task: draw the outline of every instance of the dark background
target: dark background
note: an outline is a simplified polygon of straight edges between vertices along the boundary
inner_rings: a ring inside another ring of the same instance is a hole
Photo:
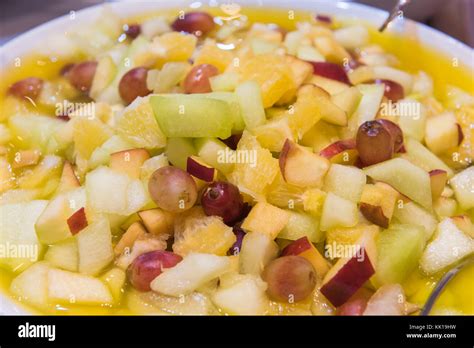
[[[66,14],[73,10],[78,10],[82,8],[105,2],[111,2],[115,0],[0,0],[0,15],[1,19],[0,30],[0,43],[4,43],[13,37],[27,30],[56,17]],[[474,0],[413,0],[406,8],[405,15],[418,21],[423,22],[459,39],[472,47],[474,46]],[[357,0],[359,2],[386,9],[390,9],[395,4],[397,0]],[[208,1],[201,0],[204,4]],[[218,2],[226,2],[223,0],[219,0]]]

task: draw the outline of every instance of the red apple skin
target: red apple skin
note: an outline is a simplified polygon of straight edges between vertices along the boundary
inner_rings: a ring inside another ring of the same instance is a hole
[[[328,159],[329,159],[338,154],[347,150],[351,150],[356,148],[356,143],[354,139],[346,139],[348,140],[343,140],[337,141],[331,144],[319,152],[319,155]]]
[[[282,250],[281,255],[281,256],[294,255],[298,255],[305,251],[310,249],[312,245],[309,241],[307,237],[303,237],[297,240],[296,240],[288,245]]]
[[[225,139],[219,139],[223,142],[230,148],[233,150],[237,150],[237,146],[242,136],[242,133],[237,133],[239,134],[234,134],[229,137]]]
[[[434,200],[440,197],[442,193],[447,182],[447,172],[443,170],[439,169],[437,169],[429,171],[432,196],[433,200]]]
[[[362,202],[359,204],[359,208],[364,217],[371,222],[375,224],[384,228],[388,228],[389,224],[389,219],[384,215],[383,210],[381,206],[376,206],[366,203]]]
[[[459,145],[463,142],[464,138],[464,134],[462,128],[459,124],[457,124],[458,132],[458,145]]]
[[[371,276],[376,272],[371,262],[368,257],[368,254],[364,247],[364,257],[363,261],[358,261],[356,256],[349,259],[343,267],[330,279],[324,283],[320,290],[323,295],[336,307],[341,306],[349,300],[365,282],[369,280]]]
[[[379,79],[373,81],[377,84],[383,84],[384,86],[384,96],[390,100],[394,102],[396,102],[404,98],[404,90],[402,86],[398,83],[391,80]]]
[[[284,179],[286,180],[285,177],[285,168],[286,162],[290,153],[292,149],[292,142],[288,139],[287,138],[280,153],[279,158],[279,164],[280,170]]]
[[[314,62],[308,61],[308,63],[312,64],[313,68],[313,74],[317,75],[334,80],[344,83],[348,85],[352,85],[351,84],[348,77],[346,72],[343,67],[337,64],[326,62]]]
[[[78,233],[86,227],[88,226],[88,222],[86,216],[84,207],[82,207],[67,219],[67,223],[72,234],[73,235],[74,235]]]
[[[373,294],[373,292],[365,288],[361,288],[344,304],[342,306],[338,307],[336,311],[336,315],[341,316],[361,316],[365,310],[368,302],[370,298]]]
[[[187,158],[187,172],[197,178],[207,182],[211,182],[214,180],[216,172],[215,168],[208,166],[205,165],[196,160],[190,156],[190,157]]]

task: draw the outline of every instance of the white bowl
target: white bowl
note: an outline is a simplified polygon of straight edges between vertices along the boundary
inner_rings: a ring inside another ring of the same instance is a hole
[[[77,25],[85,26],[96,20],[103,5],[97,5],[74,13],[74,20],[69,14],[48,22],[25,33],[6,43],[1,49],[0,54],[1,58],[0,65],[2,69],[12,64],[16,58],[40,50],[44,50],[47,39],[69,30]],[[378,27],[387,18],[387,12],[360,4],[330,0],[233,0],[241,6],[280,8],[309,11],[327,14],[350,19],[362,19]],[[418,37],[420,42],[454,58],[474,70],[474,51],[464,44],[438,31],[421,24],[408,20],[396,20],[387,30]],[[125,0],[106,4],[115,12],[122,17],[128,17],[132,15],[162,9],[188,9],[191,3],[195,9],[200,3],[204,6],[217,6],[229,1],[210,0],[206,2],[179,0],[170,1],[162,0],[145,1]],[[0,314],[17,315],[28,314],[22,306],[12,301],[4,294],[0,294]]]

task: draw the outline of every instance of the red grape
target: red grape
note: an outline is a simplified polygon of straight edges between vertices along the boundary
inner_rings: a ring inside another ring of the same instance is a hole
[[[382,125],[388,129],[393,139],[394,143],[394,152],[400,152],[403,147],[403,133],[400,127],[395,123],[389,120],[385,119],[379,119],[376,121],[382,124]]]
[[[130,282],[134,288],[140,291],[151,291],[150,284],[155,278],[161,274],[164,269],[173,267],[182,260],[182,257],[178,255],[168,251],[155,250],[150,252],[145,253],[138,256],[127,269],[127,275]]]
[[[87,61],[74,65],[68,72],[67,70],[66,75],[72,85],[77,89],[81,91],[86,93],[90,90],[96,70],[97,66],[97,62],[93,61]]]
[[[271,261],[265,268],[262,277],[268,284],[267,293],[273,300],[285,302],[300,301],[308,297],[312,292],[316,284],[316,273],[310,262],[304,258],[299,256],[283,256]]]
[[[377,84],[384,84],[384,96],[388,98],[390,100],[394,102],[396,102],[399,100],[404,98],[404,90],[402,86],[398,83],[390,80],[378,79],[374,81]]]
[[[205,35],[206,34],[214,29],[215,24],[212,16],[207,13],[203,12],[189,12],[184,15],[183,18],[178,17],[171,25],[172,29],[176,31],[181,31],[194,34],[197,36]]]
[[[240,140],[242,136],[242,133],[237,133],[239,134],[234,134],[229,137],[225,139],[221,139],[227,146],[233,150],[236,150],[237,148],[238,143]]]
[[[222,181],[211,183],[207,188],[206,188],[201,198],[201,205],[203,206],[204,212],[208,215],[215,215],[223,218],[224,223],[231,224],[238,220],[241,217],[243,208],[243,200],[238,187],[230,183]]]
[[[182,212],[190,208],[195,204],[198,195],[196,183],[192,177],[185,171],[179,168],[171,166],[166,166],[160,168],[153,173],[149,181],[148,186],[149,192],[152,199],[158,206],[164,210],[171,212]]]
[[[218,69],[214,66],[210,64],[202,64],[194,67],[187,75],[184,81],[184,87],[185,93],[207,93],[212,91],[210,84],[209,78],[219,74]]]
[[[127,105],[131,103],[138,97],[143,97],[151,93],[147,86],[146,80],[147,80],[148,69],[142,67],[138,67],[128,71],[121,79],[119,83],[119,92],[120,96]]]
[[[41,92],[43,85],[43,80],[35,77],[31,77],[18,81],[10,86],[9,90],[9,94],[16,96],[14,97],[22,98],[26,97],[35,100]]]
[[[139,24],[130,24],[124,26],[124,31],[127,36],[132,39],[134,39],[139,36],[141,32],[141,28]]]

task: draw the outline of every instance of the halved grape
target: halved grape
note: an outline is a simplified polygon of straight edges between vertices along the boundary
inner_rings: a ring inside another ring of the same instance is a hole
[[[215,25],[214,20],[212,16],[205,12],[190,12],[181,17],[179,17],[172,23],[171,27],[176,31],[181,31],[194,34],[197,36],[205,35],[213,29]]]
[[[210,84],[209,77],[215,76],[219,74],[219,70],[214,66],[210,64],[202,64],[194,67],[187,75],[184,81],[184,89],[186,93],[208,93],[212,91]]]
[[[121,79],[119,85],[119,93],[121,98],[127,105],[131,103],[138,97],[143,97],[151,93],[147,86],[146,80],[147,80],[148,69],[142,67],[138,67],[128,71]]]
[[[66,75],[72,85],[77,89],[81,91],[86,93],[90,90],[97,66],[98,63],[95,61],[87,61],[74,65],[66,74]]]
[[[43,80],[35,77],[30,77],[22,80],[18,81],[10,86],[9,90],[9,94],[16,96],[14,97],[22,98],[27,97],[33,100],[37,98],[40,93],[43,86]]]

